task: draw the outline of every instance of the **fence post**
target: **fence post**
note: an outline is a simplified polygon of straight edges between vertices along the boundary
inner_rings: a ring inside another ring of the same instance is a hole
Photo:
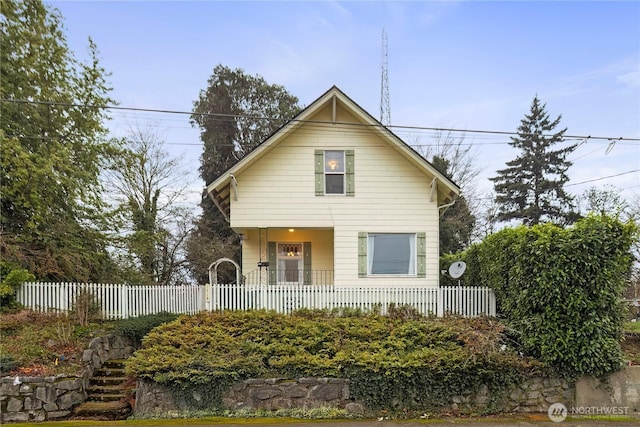
[[[444,315],[444,301],[443,288],[439,286],[437,289],[436,306],[436,313],[437,317],[443,317]]]
[[[120,298],[121,302],[120,307],[120,318],[121,318],[125,319],[129,317],[129,312],[128,308],[129,304],[128,297],[128,285],[124,284],[120,286]]]
[[[210,280],[205,286],[205,310],[208,311],[212,311],[212,285]]]

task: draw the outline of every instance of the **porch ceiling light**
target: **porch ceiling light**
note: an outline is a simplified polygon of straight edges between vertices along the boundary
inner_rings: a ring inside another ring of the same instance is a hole
[[[293,232],[296,230],[292,228],[289,228],[288,230],[289,232]]]

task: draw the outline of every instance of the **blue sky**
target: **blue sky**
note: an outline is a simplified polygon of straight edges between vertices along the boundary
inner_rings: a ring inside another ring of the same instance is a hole
[[[534,96],[539,95],[553,118],[561,114],[568,135],[640,138],[640,2],[473,1],[421,2],[270,2],[50,1],[63,15],[70,47],[81,59],[85,54],[89,35],[96,41],[104,67],[110,72],[114,98],[124,107],[189,111],[217,64],[237,68],[283,86],[306,106],[334,84],[375,117],[379,116],[381,68],[381,34],[383,26],[387,32],[391,125],[505,131],[516,131]],[[587,140],[569,158],[575,162],[569,173],[573,183],[619,174],[623,175],[566,188],[577,195],[590,186],[615,185],[627,199],[640,195],[640,172],[626,173],[640,168],[640,141],[620,141],[605,155],[609,141]],[[200,150],[198,131],[189,127],[188,116],[116,112],[111,127],[115,135],[125,136],[130,123],[156,127],[172,153],[183,154],[192,171],[198,170]],[[482,192],[492,189],[488,178],[518,154],[507,145],[508,137],[467,133],[464,141],[474,144],[481,173],[478,186]],[[397,130],[398,136],[424,145],[433,140],[433,132]],[[194,177],[194,194],[199,194],[202,184]]]

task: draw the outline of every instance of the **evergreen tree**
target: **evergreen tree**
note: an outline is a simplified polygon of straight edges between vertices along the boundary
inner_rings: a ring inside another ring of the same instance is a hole
[[[191,123],[200,128],[204,149],[201,159],[200,174],[206,185],[212,182],[300,111],[297,98],[286,91],[283,86],[267,83],[262,77],[246,75],[243,69],[231,69],[222,65],[217,65],[209,79],[207,89],[200,92],[199,99],[195,101]],[[204,196],[201,203],[203,214],[197,221],[187,243],[187,252],[193,276],[200,284],[208,280],[208,266],[220,256],[240,260],[240,247],[239,240],[226,221],[210,199]],[[234,273],[224,279],[235,279]]]
[[[87,106],[112,104],[106,79],[107,73],[98,63],[96,46],[89,40],[89,62],[78,61],[67,46],[60,12],[36,0],[21,1],[3,0],[0,21],[0,143],[0,190],[2,194],[0,217],[1,235],[0,244],[2,259],[34,272],[38,279],[79,281],[100,279],[109,276],[112,265],[106,252],[107,240],[103,232],[99,176],[102,164],[112,147],[106,141],[105,110]]]
[[[578,216],[574,211],[573,197],[564,191],[564,186],[569,179],[566,173],[571,164],[566,158],[576,147],[576,143],[562,148],[555,147],[562,142],[566,128],[555,133],[551,133],[560,124],[561,116],[551,121],[546,109],[546,104],[541,104],[537,96],[533,100],[530,111],[520,123],[517,137],[511,137],[510,145],[520,150],[519,155],[513,160],[506,163],[506,168],[497,171],[498,176],[489,179],[493,180],[499,212],[497,219],[501,221],[520,220],[527,226],[544,222],[554,222],[560,224],[574,223]]]

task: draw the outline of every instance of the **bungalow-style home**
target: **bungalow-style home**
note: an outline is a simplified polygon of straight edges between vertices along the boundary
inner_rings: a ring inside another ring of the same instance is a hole
[[[441,174],[424,158],[342,92],[335,85],[207,187],[208,194],[242,240],[242,274],[247,284],[281,284],[353,286],[415,286],[436,287],[439,283],[439,215],[454,202],[460,191],[458,186]]]

